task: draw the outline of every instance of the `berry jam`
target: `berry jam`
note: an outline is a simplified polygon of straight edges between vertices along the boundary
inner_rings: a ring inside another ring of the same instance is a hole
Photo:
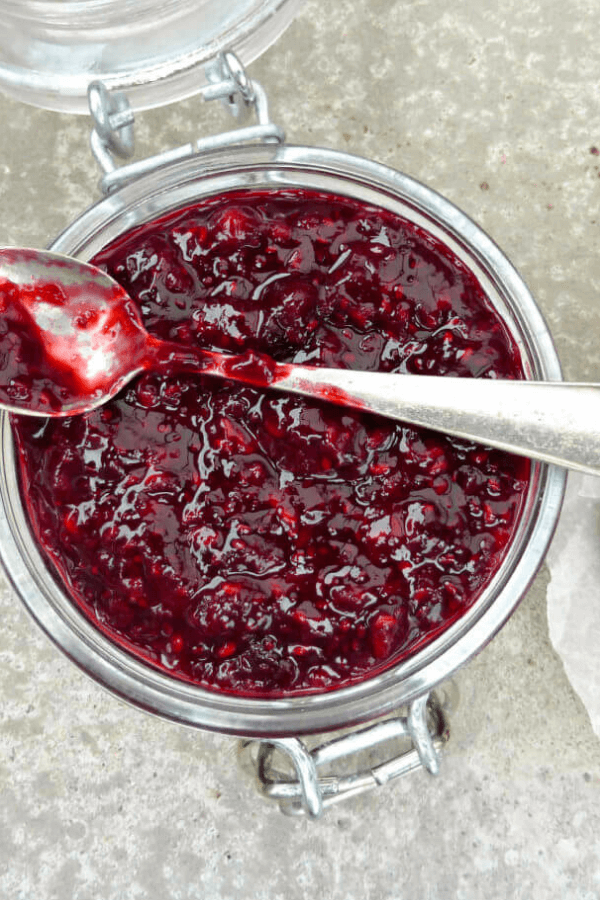
[[[143,374],[106,407],[72,419],[14,420],[24,497],[34,533],[50,565],[82,610],[115,642],[169,674],[221,692],[270,697],[335,689],[366,678],[401,660],[434,638],[470,608],[499,567],[518,521],[528,483],[529,462],[500,452],[327,403],[224,382],[207,376]],[[354,200],[297,190],[228,193],[129,232],[94,259],[131,294],[151,335],[187,346],[238,353],[252,351],[283,361],[342,368],[494,378],[521,378],[520,352],[477,281],[444,244],[397,216]]]

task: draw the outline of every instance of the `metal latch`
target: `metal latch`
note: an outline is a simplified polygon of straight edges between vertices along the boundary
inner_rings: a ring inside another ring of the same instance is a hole
[[[298,738],[241,741],[240,754],[242,767],[258,779],[259,790],[263,796],[278,803],[281,811],[286,815],[319,818],[329,806],[380,786],[423,767],[432,776],[439,773],[439,751],[450,736],[446,711],[438,696],[433,693],[416,699],[411,703],[405,716],[397,715],[366,728],[343,735],[310,749]],[[349,774],[319,774],[332,763],[342,761],[398,740],[404,744],[402,751],[382,762],[374,763],[367,759],[367,765]]]
[[[196,141],[123,166],[116,166],[115,157],[130,159],[134,150],[134,113],[125,94],[121,92],[110,92],[101,81],[92,82],[88,89],[88,102],[94,126],[91,136],[92,152],[103,173],[100,185],[103,192],[108,193],[128,182],[158,167],[204,152],[246,143],[283,143],[286,135],[281,128],[270,121],[266,93],[259,83],[250,79],[235,53],[227,52],[218,56],[204,71],[209,82],[198,90],[205,100],[221,100],[233,117],[242,118],[254,112],[256,124],[245,125],[226,132],[197,139]]]

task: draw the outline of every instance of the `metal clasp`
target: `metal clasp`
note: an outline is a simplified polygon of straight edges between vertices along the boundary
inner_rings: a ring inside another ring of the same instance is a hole
[[[92,153],[104,173],[100,183],[101,190],[107,194],[128,182],[160,166],[205,152],[244,143],[260,142],[269,143],[283,143],[286,135],[281,128],[270,121],[266,93],[259,83],[249,78],[241,62],[233,52],[221,53],[204,71],[209,82],[198,91],[206,101],[219,99],[232,116],[241,119],[254,112],[257,124],[243,126],[220,134],[200,138],[193,142],[120,167],[115,163],[115,156],[126,160],[133,155],[134,145],[133,131],[134,114],[124,93],[110,92],[101,81],[92,82],[88,89],[88,102],[94,126],[91,136]]]
[[[439,773],[439,751],[449,737],[449,725],[444,707],[437,694],[433,693],[416,699],[410,704],[406,716],[398,715],[361,730],[332,739],[309,750],[304,742],[296,738],[242,741],[240,747],[240,760],[243,767],[257,778],[260,794],[278,803],[281,811],[286,815],[319,818],[328,807],[377,787],[423,767],[431,776]],[[403,751],[380,763],[368,758],[365,766],[349,774],[319,774],[320,769],[370,750],[370,757],[380,745],[399,740],[403,743]]]

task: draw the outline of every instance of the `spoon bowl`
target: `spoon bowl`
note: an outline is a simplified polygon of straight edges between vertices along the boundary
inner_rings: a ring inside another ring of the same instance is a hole
[[[8,248],[0,250],[0,403],[6,409],[20,414],[59,416],[80,414],[106,402],[149,364],[146,348],[150,339],[144,328],[134,303],[117,283],[96,267],[48,251]]]

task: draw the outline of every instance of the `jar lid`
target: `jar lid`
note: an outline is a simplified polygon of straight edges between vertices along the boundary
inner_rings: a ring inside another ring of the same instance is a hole
[[[206,82],[204,65],[224,50],[233,50],[246,65],[274,42],[293,19],[302,0],[0,0],[0,89],[17,100],[48,109],[64,112],[88,113],[87,88],[91,81],[100,80],[111,90],[125,90],[134,110],[157,107],[195,94]]]

